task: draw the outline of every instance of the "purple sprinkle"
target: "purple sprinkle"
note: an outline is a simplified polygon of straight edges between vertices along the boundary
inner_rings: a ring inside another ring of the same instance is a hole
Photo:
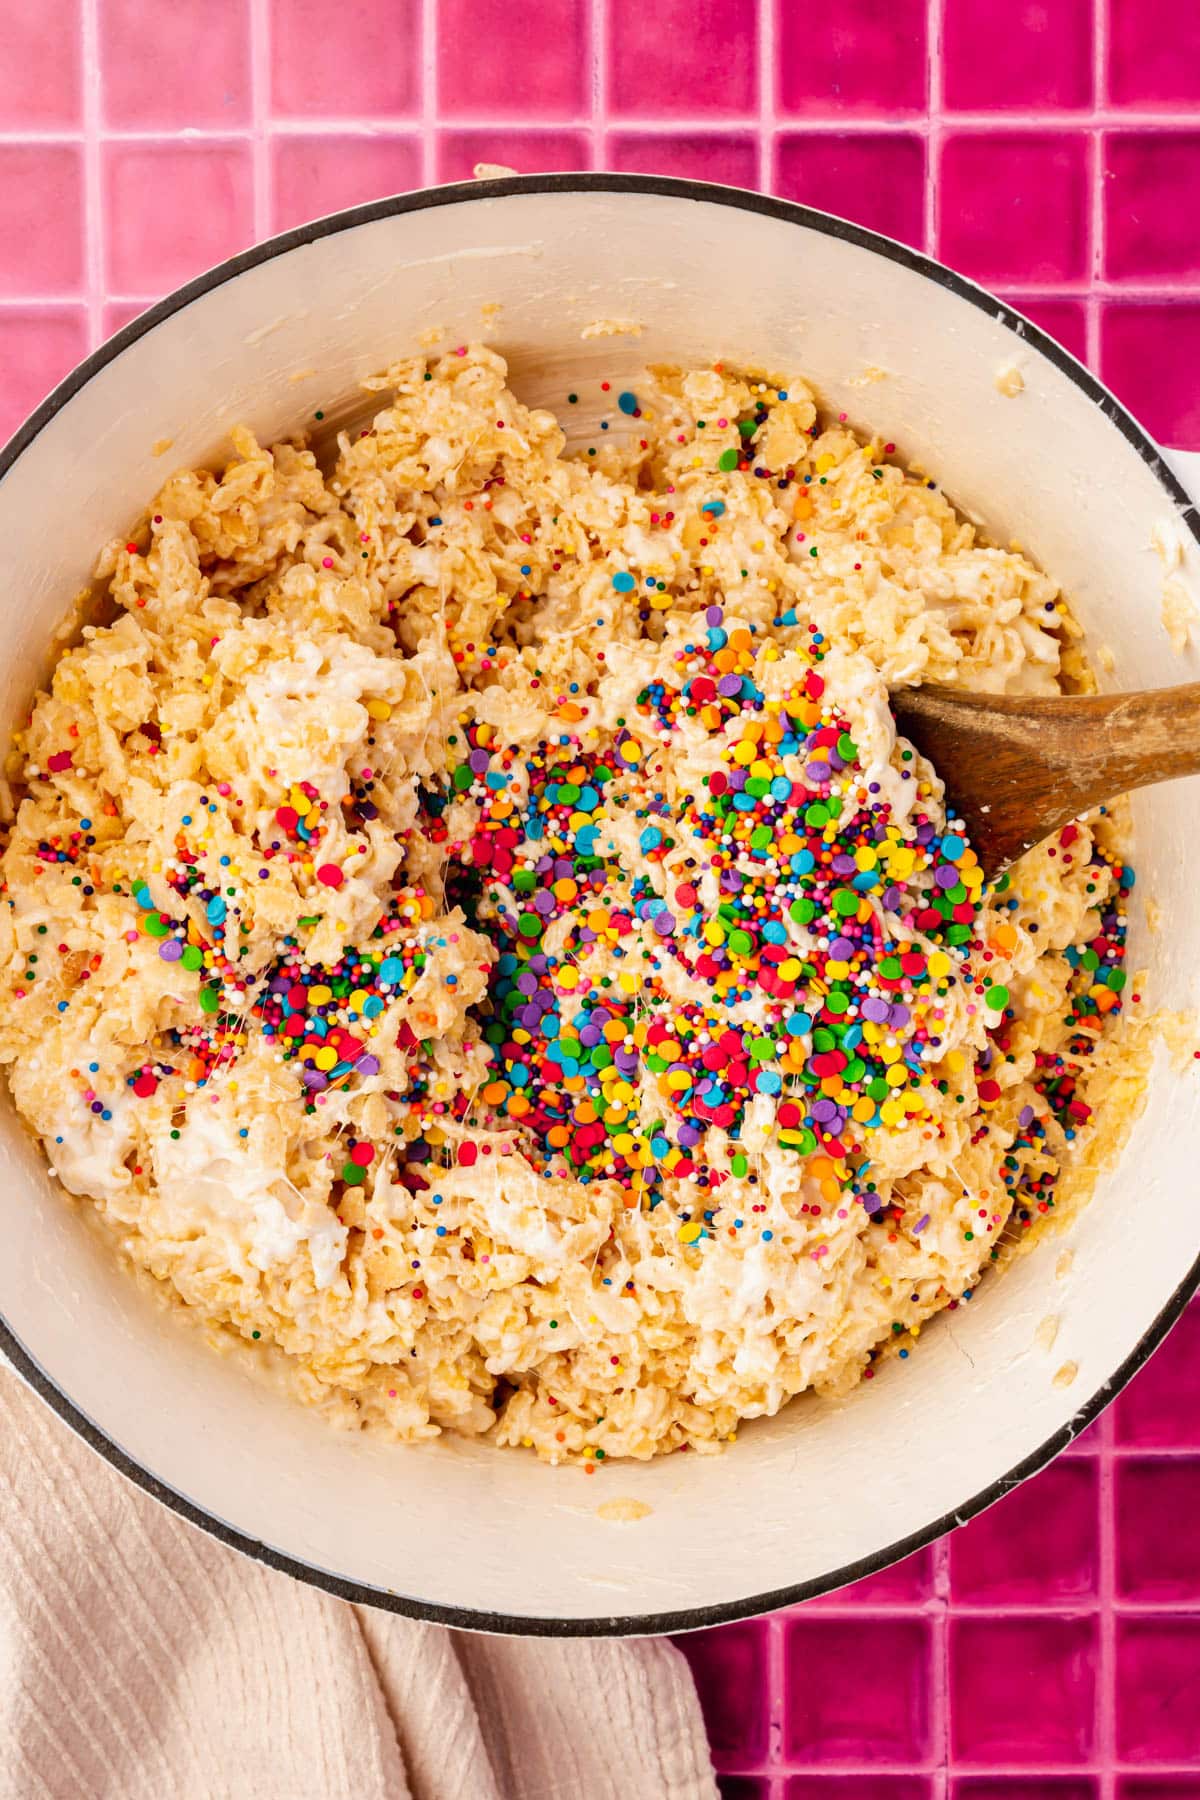
[[[853,940],[843,936],[839,936],[831,941],[829,948],[829,955],[836,960],[848,960],[854,953],[856,946]]]
[[[831,772],[829,761],[814,759],[805,766],[805,777],[812,785],[819,785],[828,782]]]
[[[555,908],[555,899],[553,893],[547,889],[542,889],[533,896],[533,908],[544,917],[552,913]]]
[[[891,1008],[886,1001],[874,996],[869,996],[861,1002],[860,1012],[864,1018],[874,1023],[886,1023]]]
[[[486,772],[490,764],[490,756],[486,750],[477,748],[472,750],[468,758],[468,766],[474,773],[478,774]]]
[[[159,955],[162,960],[172,963],[181,960],[183,953],[183,947],[178,939],[172,938],[162,943],[159,949]]]
[[[378,1058],[370,1054],[366,1054],[356,1060],[355,1067],[357,1072],[364,1076],[373,1076],[379,1073],[381,1065]]]
[[[1033,1120],[1034,1116],[1034,1110],[1032,1106],[1027,1104],[1022,1108],[1018,1117],[1018,1123],[1023,1128],[1027,1128]]]
[[[889,1006],[888,1013],[888,1024],[897,1029],[904,1027],[910,1022],[911,1016],[909,1008],[901,1003],[896,1003]]]
[[[717,684],[717,691],[722,697],[731,698],[739,696],[742,691],[742,679],[738,674],[729,673],[721,677]]]
[[[890,886],[885,890],[882,901],[885,911],[896,912],[900,910],[903,900],[903,890],[897,886]]]
[[[912,1228],[914,1235],[918,1235],[926,1229],[930,1222],[930,1215],[926,1214],[921,1217]]]
[[[705,616],[706,622],[709,626],[718,626],[722,623],[724,615],[723,610],[719,605],[710,605],[706,610]]]
[[[327,1086],[327,1079],[323,1072],[313,1068],[304,1068],[301,1073],[301,1079],[304,1085],[311,1090],[316,1091],[323,1089]]]
[[[935,882],[941,889],[947,889],[956,886],[960,877],[956,865],[940,865],[935,872]]]
[[[673,914],[665,910],[656,915],[653,923],[655,932],[662,936],[672,936],[676,928],[676,920]]]
[[[850,875],[856,872],[857,866],[853,857],[842,854],[834,856],[831,865],[833,872],[841,876]]]

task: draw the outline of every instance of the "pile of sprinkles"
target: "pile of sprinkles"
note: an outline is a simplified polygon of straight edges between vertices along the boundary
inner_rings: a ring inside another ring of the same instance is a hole
[[[783,654],[774,640],[733,622],[714,604],[698,637],[680,650],[671,682],[655,681],[637,697],[638,722],[661,748],[689,720],[721,747],[702,792],[674,803],[655,777],[654,751],[623,720],[607,748],[588,748],[570,728],[522,756],[483,726],[464,723],[449,791],[475,807],[474,828],[459,857],[479,883],[472,916],[498,947],[483,1024],[493,1063],[480,1097],[489,1127],[513,1126],[540,1173],[619,1182],[631,1203],[658,1204],[672,1176],[716,1192],[730,1175],[743,1179],[771,1145],[811,1161],[824,1192],[881,1211],[871,1172],[871,1135],[928,1119],[949,996],[962,985],[1001,1054],[1010,994],[1000,980],[978,979],[971,955],[985,895],[983,874],[960,825],[936,823],[925,784],[903,766],[899,779],[917,784],[910,816],[898,823],[879,781],[867,781],[848,724],[825,701],[820,634],[815,631],[792,684],[770,699],[756,676]],[[1123,955],[1124,919],[1105,919],[1103,941],[1109,959]],[[631,876],[621,847],[634,831],[643,868]],[[1117,974],[1090,1006],[1120,1006]],[[1000,1097],[999,1084],[984,1076],[977,1091],[985,1108]],[[680,1234],[689,1243],[709,1233],[689,1215]],[[1045,1090],[1051,1106],[1067,1076]]]

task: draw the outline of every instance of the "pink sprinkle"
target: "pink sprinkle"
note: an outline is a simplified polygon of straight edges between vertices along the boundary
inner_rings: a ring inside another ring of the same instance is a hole
[[[334,566],[332,558],[328,557],[323,559],[323,566],[326,568],[331,568]]]

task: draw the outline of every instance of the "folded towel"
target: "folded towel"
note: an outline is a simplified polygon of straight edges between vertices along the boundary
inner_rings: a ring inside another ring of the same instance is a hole
[[[8,1800],[397,1800],[717,1800],[697,1698],[684,1659],[668,1642],[497,1638],[460,1633],[347,1603],[257,1564],[195,1529],[121,1477],[71,1433],[6,1366],[0,1368],[0,1793]]]

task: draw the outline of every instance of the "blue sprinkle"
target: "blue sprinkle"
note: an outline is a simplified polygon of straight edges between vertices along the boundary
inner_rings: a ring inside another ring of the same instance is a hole
[[[624,593],[633,591],[636,585],[634,577],[626,571],[620,571],[612,577],[612,586],[616,591]]]
[[[638,403],[636,395],[630,391],[625,391],[618,396],[618,405],[621,412],[626,415],[632,416],[638,410]]]

